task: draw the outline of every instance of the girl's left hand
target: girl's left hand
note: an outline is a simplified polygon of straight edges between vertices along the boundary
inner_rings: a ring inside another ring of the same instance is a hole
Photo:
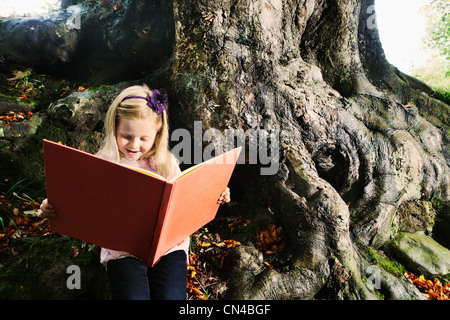
[[[227,187],[226,189],[221,195],[218,201],[218,204],[224,204],[230,202],[231,198],[230,197],[230,189]]]

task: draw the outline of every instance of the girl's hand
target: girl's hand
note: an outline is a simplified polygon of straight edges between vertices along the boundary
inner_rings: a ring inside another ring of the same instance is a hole
[[[218,201],[218,204],[224,204],[230,202],[231,198],[230,197],[230,189],[227,187],[226,189],[221,195]]]
[[[55,211],[52,205],[48,203],[48,199],[44,199],[40,206],[40,210],[38,216],[41,218],[52,218],[56,216]]]

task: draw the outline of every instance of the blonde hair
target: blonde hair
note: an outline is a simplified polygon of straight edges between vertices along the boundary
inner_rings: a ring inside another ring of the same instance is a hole
[[[133,96],[152,97],[152,91],[145,85],[136,85],[124,89],[115,99],[110,106],[106,114],[104,128],[104,139],[101,147],[97,154],[100,157],[115,162],[120,162],[121,155],[118,149],[116,137],[116,129],[118,124],[121,119],[149,119],[149,123],[153,124],[157,132],[153,145],[149,152],[143,155],[140,159],[147,159],[153,155],[156,165],[157,173],[166,178],[171,176],[173,168],[173,157],[169,149],[169,132],[166,109],[161,115],[157,115],[155,111],[147,105],[147,100],[141,99],[131,98],[124,100],[126,97]]]

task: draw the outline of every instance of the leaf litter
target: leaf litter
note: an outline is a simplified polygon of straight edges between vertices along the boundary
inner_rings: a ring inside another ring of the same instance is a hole
[[[187,287],[188,299],[197,300],[218,299],[226,289],[226,284],[218,275],[223,266],[224,260],[234,247],[241,245],[239,241],[231,239],[224,239],[217,233],[210,233],[206,227],[199,230],[191,236],[191,244],[187,280]],[[13,238],[24,237],[44,237],[48,235],[54,235],[49,228],[48,219],[38,218],[39,202],[30,198],[25,194],[20,196],[14,193],[14,198],[0,195],[0,252],[8,251],[13,255],[20,254],[15,248],[9,246],[8,241]],[[286,241],[282,227],[271,222],[265,230],[257,230],[254,238],[257,249],[261,251],[266,255],[272,255],[284,249]],[[417,276],[410,272],[403,275],[420,290],[428,300],[450,300],[450,283],[444,284],[436,277],[433,281],[425,279],[423,275]],[[247,219],[231,219],[227,226],[231,229],[239,225],[246,227],[252,222]],[[72,246],[71,256],[76,257],[79,252],[79,248]],[[94,244],[82,244],[91,248],[95,248]],[[267,268],[271,268],[270,263],[264,262]]]

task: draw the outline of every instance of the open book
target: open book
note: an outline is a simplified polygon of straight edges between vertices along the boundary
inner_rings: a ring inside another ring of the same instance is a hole
[[[44,140],[44,152],[47,194],[49,203],[55,207],[57,217],[49,219],[52,231],[72,237],[110,249],[129,252],[143,261],[149,266],[153,266],[167,252],[214,218],[219,206],[218,199],[227,186],[241,151],[241,147],[232,150],[188,169],[169,181],[154,173],[129,167],[103,159],[85,152],[46,140]]]

